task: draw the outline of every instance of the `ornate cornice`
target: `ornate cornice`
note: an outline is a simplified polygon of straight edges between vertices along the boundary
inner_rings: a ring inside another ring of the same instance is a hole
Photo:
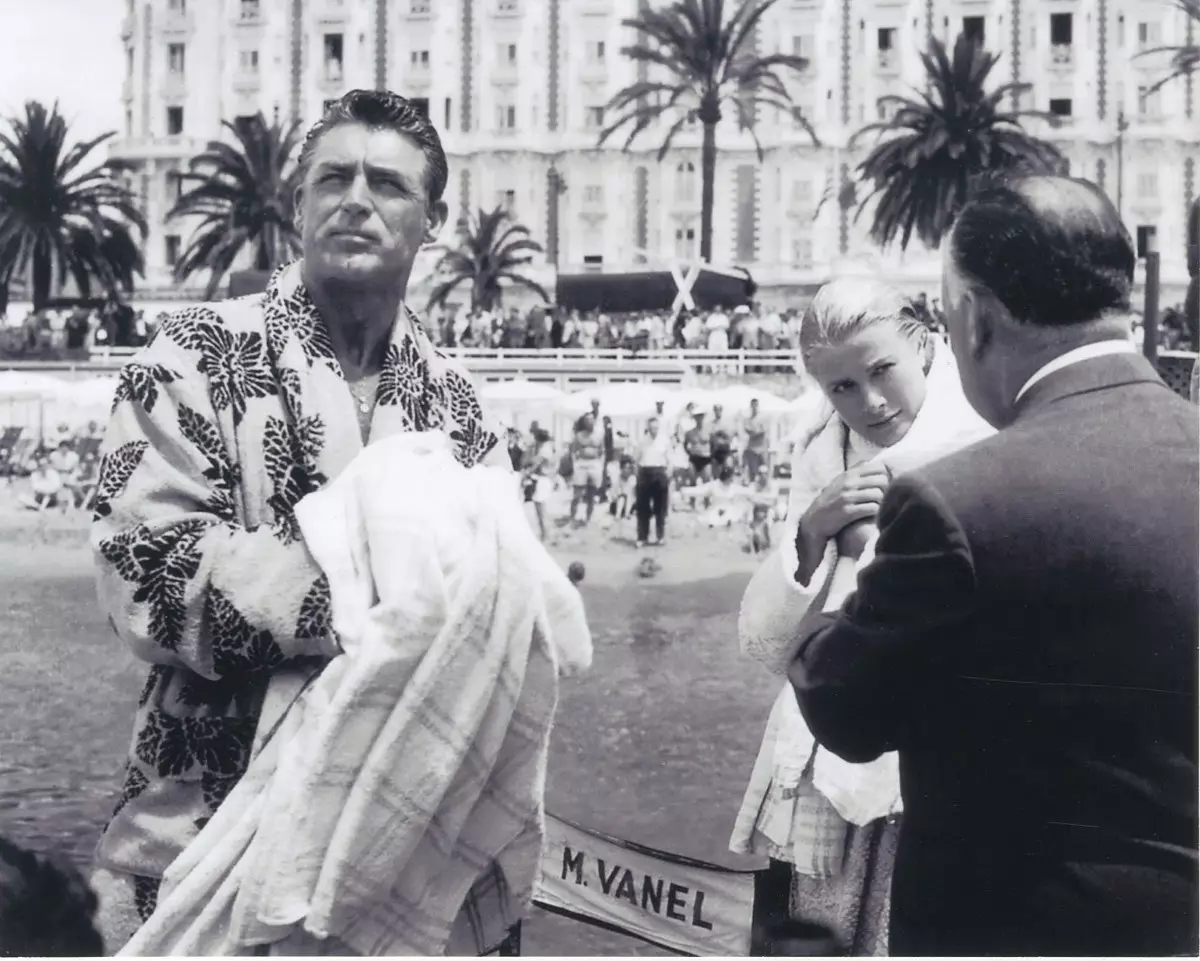
[[[848,125],[851,121],[850,99],[851,79],[851,60],[852,0],[842,0],[841,60],[841,116],[843,124]]]
[[[1194,92],[1195,70],[1186,73],[1184,77],[1185,109],[1185,118],[1192,119],[1194,110]],[[1189,16],[1187,20],[1186,35],[1186,44],[1190,47],[1195,44],[1195,19]]]
[[[302,71],[304,27],[304,0],[292,0],[291,7],[290,66],[290,80],[289,103],[291,119],[298,121],[303,120],[301,106]]]
[[[461,131],[468,134],[472,128],[472,111],[474,44],[474,0],[462,0],[462,10],[460,47],[461,61],[461,89],[460,93],[461,109]]]
[[[1011,82],[1018,85],[1021,81],[1021,0],[1011,0]],[[1019,109],[1021,105],[1019,91],[1014,89],[1011,96],[1014,109]]]
[[[1097,88],[1097,102],[1098,118],[1103,121],[1106,117],[1107,97],[1107,43],[1108,9],[1107,0],[1098,0],[1097,14],[1098,18]]]
[[[471,183],[471,174],[469,168],[464,167],[460,172],[460,216],[466,218],[470,216],[471,210],[471,201],[470,197]]]
[[[152,23],[153,7],[148,2],[144,7],[143,30],[143,60],[142,64],[143,78],[142,124],[143,135],[148,137],[152,136],[150,107],[151,99],[152,32]]]
[[[849,246],[849,205],[838,203],[839,217],[839,250],[842,255],[847,254]],[[839,195],[846,189],[850,181],[849,167],[847,163],[842,163],[838,172],[839,182]]]
[[[379,90],[386,90],[388,82],[388,0],[375,0],[375,87]]]
[[[561,55],[560,51],[561,15],[561,0],[548,0],[549,6],[548,66],[547,115],[548,130],[553,132],[558,130],[560,87]]]

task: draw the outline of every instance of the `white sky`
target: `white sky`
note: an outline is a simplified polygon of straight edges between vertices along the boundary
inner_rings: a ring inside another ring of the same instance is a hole
[[[123,111],[120,100],[123,56],[120,27],[125,7],[124,0],[0,0],[0,114],[7,116],[22,109],[24,102],[34,98],[49,105],[57,98],[62,114],[69,120],[76,139],[120,129]]]

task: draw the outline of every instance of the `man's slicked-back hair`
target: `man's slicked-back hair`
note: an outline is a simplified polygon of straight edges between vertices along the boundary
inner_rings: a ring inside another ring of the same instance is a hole
[[[448,163],[439,135],[425,112],[416,103],[390,91],[356,89],[348,92],[329,105],[321,118],[308,132],[301,148],[298,162],[302,177],[307,175],[314,151],[323,135],[332,128],[348,124],[356,124],[379,130],[388,129],[407,136],[417,144],[426,158],[425,185],[429,201],[436,202],[441,199],[448,181]]]
[[[963,207],[952,230],[948,247],[954,263],[962,273],[988,290],[1019,323],[1047,327],[1066,327],[1130,310],[1136,256],[1132,240],[1113,204],[1098,187],[1086,181],[1066,177],[1038,175],[1019,178],[1003,184],[986,187]]]

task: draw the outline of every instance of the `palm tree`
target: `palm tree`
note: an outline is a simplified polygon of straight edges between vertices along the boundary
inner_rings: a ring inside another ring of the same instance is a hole
[[[656,157],[660,161],[667,155],[677,134],[693,119],[702,124],[700,257],[705,263],[711,261],[713,198],[716,159],[716,130],[726,107],[731,107],[742,128],[750,131],[761,163],[764,154],[753,125],[756,108],[766,106],[781,110],[798,120],[816,143],[816,134],[801,113],[775,68],[803,71],[808,65],[803,57],[782,53],[759,56],[756,50],[756,28],[778,0],[676,0],[668,8],[644,10],[638,17],[621,21],[639,35],[635,43],[622,49],[622,54],[647,69],[656,67],[667,76],[659,80],[640,80],[616,92],[604,109],[615,114],[615,119],[601,130],[600,145],[620,129],[629,127],[623,149],[629,149],[638,136],[659,120],[668,124]]]
[[[203,152],[191,160],[183,179],[195,185],[182,194],[169,212],[168,218],[200,218],[175,266],[174,274],[180,281],[200,270],[210,271],[204,297],[211,298],[244,249],[251,248],[253,270],[269,271],[293,258],[300,252],[299,233],[294,222],[294,193],[300,178],[295,156],[300,139],[298,122],[268,124],[261,113],[223,125],[233,136],[233,142],[211,141]]]
[[[1186,77],[1200,70],[1200,0],[1174,0],[1173,5],[1183,12],[1193,25],[1191,41],[1180,45],[1160,46],[1140,52],[1135,58],[1140,58],[1168,54],[1170,65],[1166,74],[1146,90],[1143,96],[1147,96],[1176,79]]]
[[[8,132],[0,132],[0,282],[7,300],[7,288],[14,276],[30,276],[34,311],[44,309],[56,284],[72,279],[82,297],[90,297],[94,281],[108,297],[118,298],[121,290],[129,292],[143,267],[143,258],[133,232],[145,237],[146,224],[133,196],[114,165],[98,161],[92,152],[115,134],[109,133],[87,140],[69,143],[69,127],[55,103],[49,110],[39,102],[27,102],[22,116],[8,119]]]
[[[472,308],[490,309],[502,299],[504,284],[521,286],[533,291],[545,301],[551,299],[538,283],[521,273],[521,269],[532,262],[532,255],[543,251],[542,246],[531,238],[529,229],[515,221],[505,207],[498,206],[489,211],[481,209],[474,215],[459,222],[457,246],[446,249],[434,269],[434,278],[441,278],[429,298],[429,308],[443,304],[454,290],[464,283],[470,283]]]
[[[1062,171],[1066,161],[1055,146],[1030,134],[1021,126],[1024,118],[1056,119],[1039,111],[1003,109],[1002,104],[1029,85],[1008,83],[989,90],[986,82],[998,59],[970,38],[960,34],[950,57],[943,42],[930,37],[928,50],[921,55],[930,91],[880,98],[880,107],[896,107],[893,119],[865,126],[851,138],[851,146],[868,134],[876,133],[877,141],[858,169],[859,178],[872,187],[858,205],[857,217],[877,198],[870,235],[882,247],[899,237],[902,249],[907,247],[914,232],[928,247],[936,247],[973,191],[987,178],[1006,174]]]

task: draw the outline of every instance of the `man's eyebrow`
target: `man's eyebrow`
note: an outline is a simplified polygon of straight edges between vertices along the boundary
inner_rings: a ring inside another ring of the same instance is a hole
[[[325,160],[315,164],[314,169],[325,172],[350,173],[357,169],[358,164],[353,162],[334,160]],[[412,179],[401,170],[391,167],[369,164],[363,164],[369,176],[384,176],[397,178],[407,183],[411,183]]]

